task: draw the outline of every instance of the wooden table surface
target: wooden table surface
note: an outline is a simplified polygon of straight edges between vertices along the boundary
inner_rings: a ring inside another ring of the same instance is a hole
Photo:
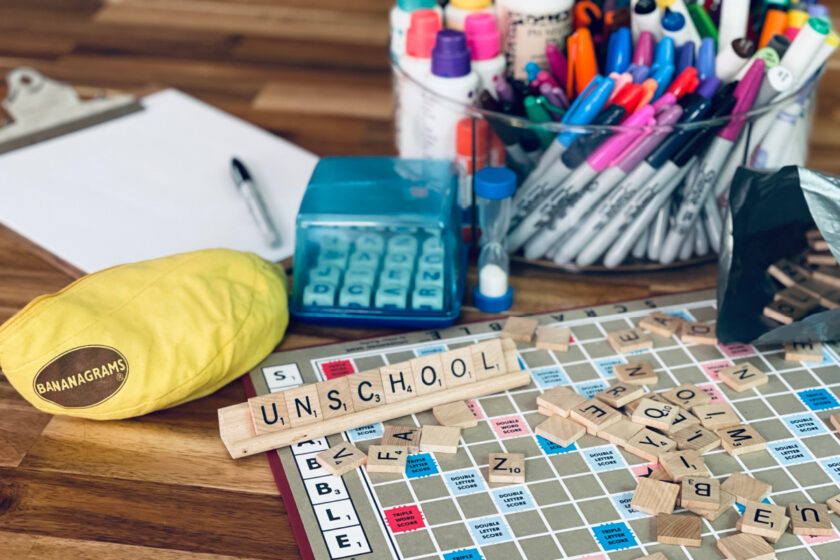
[[[3,0],[0,4],[0,73],[28,64],[50,77],[69,81],[85,92],[116,90],[140,93],[173,86],[281,135],[320,155],[393,153],[391,79],[386,56],[390,0]],[[240,382],[236,381],[208,398],[134,420],[118,422],[91,422],[41,414],[22,400],[0,374],[0,559],[96,558],[149,559],[296,558],[298,554],[280,498],[263,455],[232,461],[218,439],[216,409],[245,399]],[[657,273],[582,276],[516,265],[512,281],[517,295],[513,313],[530,313],[714,286],[715,266],[703,266]],[[34,297],[63,287],[72,279],[10,235],[0,232],[0,321],[7,319]],[[822,84],[811,147],[811,167],[839,173],[838,143],[840,62],[835,57]],[[290,348],[378,334],[351,330],[293,325],[281,347]],[[464,322],[482,318],[474,308],[465,307]],[[840,0],[824,0],[836,13],[840,14]]]

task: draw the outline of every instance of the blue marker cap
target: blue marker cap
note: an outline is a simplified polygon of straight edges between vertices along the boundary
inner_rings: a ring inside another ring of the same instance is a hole
[[[608,98],[614,85],[614,81],[607,77],[597,75],[573,103],[564,116],[561,122],[572,125],[585,125],[590,123],[602,109]],[[567,131],[559,134],[557,140],[567,147],[571,144],[574,138],[584,133],[583,131]]]
[[[716,43],[715,38],[707,37],[702,39],[697,56],[697,62],[696,66],[698,71],[698,78],[702,80],[715,76],[715,65]]]
[[[668,65],[657,68],[650,76],[652,78],[656,81],[658,85],[654,95],[653,100],[658,99],[665,91],[670,84],[676,68],[672,65]]]
[[[535,80],[538,74],[541,70],[540,66],[536,63],[530,60],[525,66],[525,71],[527,72],[529,81]]]
[[[482,198],[498,200],[508,198],[512,196],[516,189],[516,174],[511,170],[504,167],[489,167],[479,170],[474,177],[474,186],[476,195]]]
[[[634,84],[640,84],[645,81],[649,74],[649,67],[644,65],[631,65],[628,69],[632,76]]]
[[[669,37],[664,37],[658,44],[655,53],[654,62],[651,66],[651,73],[655,73],[656,69],[662,66],[674,65],[675,59],[675,51],[673,39]]]
[[[688,41],[677,49],[677,57],[675,74],[678,75],[682,73],[687,67],[694,66],[695,56],[695,46],[692,41]]]
[[[699,85],[695,92],[696,93],[708,99],[712,98],[714,96],[721,84],[721,81],[717,78],[713,76],[705,79]]]
[[[810,17],[818,17],[827,18],[829,15],[829,11],[827,7],[823,5],[817,4],[812,4],[808,6],[808,13]]]
[[[661,24],[663,28],[668,31],[675,32],[681,30],[686,24],[685,16],[678,12],[673,11],[669,8],[665,8],[665,15],[662,17]]]
[[[607,53],[605,74],[609,74],[615,72],[620,74],[626,71],[630,64],[632,53],[632,38],[630,29],[627,27],[622,27],[610,34]]]

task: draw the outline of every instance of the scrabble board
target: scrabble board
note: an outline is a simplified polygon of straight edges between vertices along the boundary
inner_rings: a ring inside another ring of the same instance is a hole
[[[659,376],[656,392],[688,382],[699,385],[717,402],[727,402],[768,441],[768,450],[732,457],[719,448],[703,456],[714,477],[724,479],[734,472],[746,473],[773,485],[768,503],[823,502],[840,492],[840,443],[827,420],[840,406],[840,345],[826,344],[822,362],[784,362],[782,348],[757,348],[747,345],[686,345],[677,338],[652,335],[655,348],[618,356],[606,340],[607,333],[635,326],[654,309],[692,321],[713,322],[716,316],[714,292],[706,291],[537,315],[540,325],[564,325],[572,330],[568,352],[536,349],[533,343],[517,343],[520,363],[532,373],[531,385],[468,402],[479,425],[463,429],[457,454],[416,453],[409,456],[404,474],[368,473],[360,467],[338,478],[324,471],[314,459],[316,454],[345,439],[364,451],[380,442],[383,424],[367,426],[268,453],[269,460],[304,558],[495,560],[570,558],[629,560],[662,551],[670,559],[719,559],[715,541],[732,533],[743,506],[736,505],[712,523],[704,519],[701,548],[657,544],[653,517],[629,508],[638,477],[650,475],[652,465],[591,434],[564,449],[534,434],[534,427],[546,418],[537,412],[536,396],[555,385],[568,385],[589,398],[613,379],[612,366],[632,361],[647,361]],[[284,390],[302,383],[321,381],[471,344],[498,336],[504,321],[486,321],[435,331],[424,331],[273,353],[244,378],[249,396]],[[840,552],[840,536],[834,535],[815,538],[785,533],[775,546],[778,559],[835,559]],[[524,453],[526,469],[525,484],[489,484],[487,472],[490,453]],[[718,370],[748,361],[769,375],[768,384],[736,394],[717,378]],[[437,424],[430,411],[387,422],[396,425]],[[840,516],[830,516],[835,528],[840,527]]]

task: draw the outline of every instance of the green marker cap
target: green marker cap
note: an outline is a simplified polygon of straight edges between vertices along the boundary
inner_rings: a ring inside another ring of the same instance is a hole
[[[780,59],[778,52],[773,48],[766,46],[757,51],[754,56],[754,58],[762,60],[765,62],[765,71],[769,70],[774,67],[779,65]]]
[[[437,4],[437,0],[398,0],[397,4],[400,9],[407,12],[411,12],[415,11],[419,9],[429,9],[434,8]]]
[[[818,17],[813,17],[808,20],[808,24],[816,31],[821,34],[826,35],[830,32],[831,28],[831,24],[827,19]]]
[[[686,7],[693,22],[701,38],[709,37],[717,41],[718,37],[718,31],[708,13],[702,5],[698,4],[688,4]]]

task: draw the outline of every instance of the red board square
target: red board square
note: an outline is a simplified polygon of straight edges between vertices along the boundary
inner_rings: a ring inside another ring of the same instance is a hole
[[[391,532],[395,534],[424,528],[425,524],[421,510],[418,505],[406,505],[384,510],[386,520]]]
[[[339,361],[329,362],[321,365],[321,368],[325,376],[328,380],[354,373],[355,369],[351,360],[341,360]]]

